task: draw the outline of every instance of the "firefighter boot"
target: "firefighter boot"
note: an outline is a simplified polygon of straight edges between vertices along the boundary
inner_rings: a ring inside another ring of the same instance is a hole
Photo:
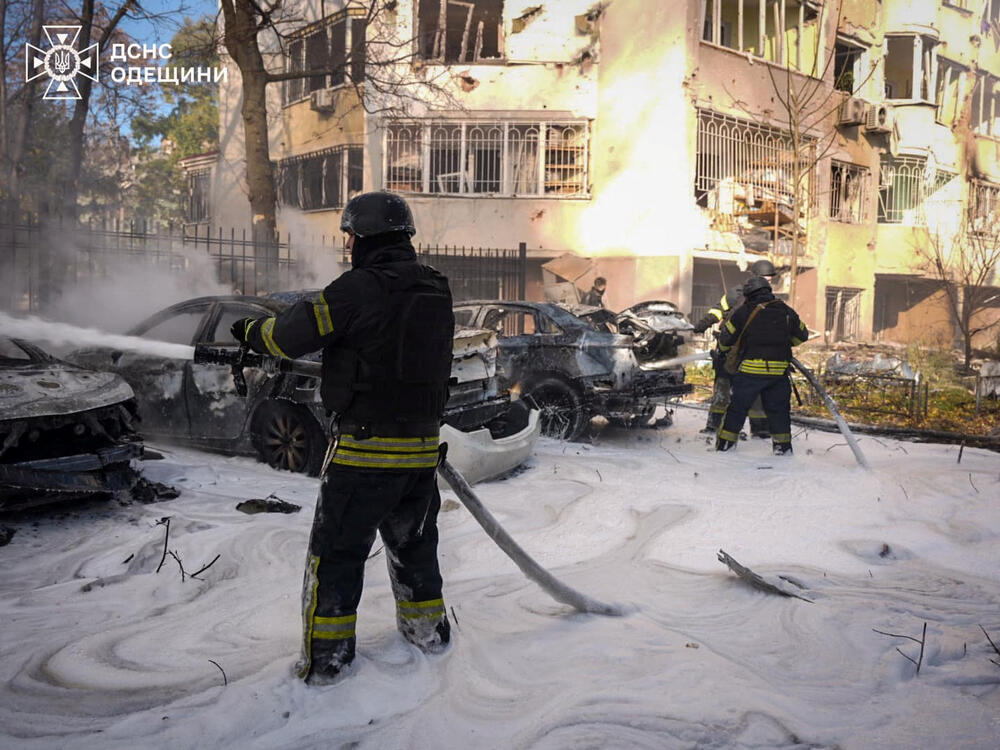
[[[715,434],[722,422],[723,414],[718,412],[709,411],[705,427],[700,432],[703,434]]]
[[[310,658],[311,664],[305,680],[307,684],[314,686],[330,685],[338,681],[353,661],[355,654],[355,637],[336,639],[337,640],[316,639],[312,641]]]
[[[736,443],[735,441],[720,437],[717,437],[715,449],[722,452],[730,450],[735,447]]]
[[[779,456],[784,455],[793,455],[792,443],[788,442],[774,442],[772,448],[773,455]]]
[[[412,605],[422,605],[426,603],[398,602],[397,607],[397,627],[404,638],[425,653],[434,654],[440,653],[447,649],[450,639],[450,624],[441,604],[439,613],[422,612]]]

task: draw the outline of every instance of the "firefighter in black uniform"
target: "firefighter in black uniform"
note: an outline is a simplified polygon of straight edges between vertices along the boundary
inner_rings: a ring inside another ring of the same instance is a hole
[[[708,416],[703,433],[717,433],[730,400],[731,386],[730,377],[721,366],[725,356],[716,346],[711,353],[714,374],[712,398],[710,402]],[[700,334],[717,324],[722,324],[743,302],[742,286],[735,286],[725,293],[717,306],[712,308],[694,325],[693,332]],[[759,398],[753,402],[749,411],[750,428],[752,436],[767,439],[769,436],[766,416]],[[752,263],[749,269],[751,276],[773,277],[776,273],[775,267],[769,260],[761,259]]]
[[[445,276],[418,262],[410,237],[416,232],[410,209],[401,197],[384,191],[358,195],[345,206],[341,223],[351,254],[352,269],[336,279],[313,299],[301,301],[276,317],[239,320],[233,327],[234,336],[262,353],[293,358],[322,348],[321,399],[339,427],[324,470],[309,543],[303,590],[304,650],[296,670],[310,684],[330,683],[354,659],[356,613],[362,593],[364,566],[378,530],[385,545],[390,579],[396,602],[397,625],[403,636],[426,653],[442,651],[451,639],[437,557],[439,497],[435,476],[439,455],[439,433],[451,369],[454,322],[451,293]]]
[[[738,372],[733,375],[731,399],[716,441],[716,450],[727,451],[735,445],[751,404],[759,396],[767,417],[772,440],[773,452],[777,455],[792,453],[790,413],[791,384],[788,375],[793,348],[808,339],[808,332],[796,312],[782,301],[775,298],[767,279],[757,276],[749,279],[743,286],[744,302],[724,324],[719,337],[719,350],[726,352],[738,343],[740,355]]]

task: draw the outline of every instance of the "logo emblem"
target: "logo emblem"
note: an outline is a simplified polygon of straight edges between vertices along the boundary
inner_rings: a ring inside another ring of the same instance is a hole
[[[81,26],[42,26],[51,48],[46,51],[28,43],[26,47],[26,81],[31,81],[43,75],[48,75],[50,82],[43,98],[51,100],[78,100],[82,97],[76,83],[76,75],[81,75],[94,81],[98,80],[99,53],[98,44],[93,44],[81,51],[76,51],[75,44],[81,30]]]

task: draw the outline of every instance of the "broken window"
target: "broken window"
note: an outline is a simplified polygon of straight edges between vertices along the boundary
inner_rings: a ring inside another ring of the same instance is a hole
[[[587,194],[588,126],[583,122],[436,121],[425,123],[392,123],[387,127],[385,184],[387,190],[438,194],[583,196]]]
[[[746,215],[786,211],[793,203],[794,192],[795,154],[790,133],[706,110],[699,110],[694,193],[698,204],[720,213]],[[803,195],[799,206],[808,205],[807,195]],[[808,178],[802,188],[805,193],[809,193]]]
[[[194,223],[208,221],[210,214],[211,168],[188,173],[188,204],[187,217],[188,221]]]
[[[818,75],[822,68],[819,58],[821,47],[818,43],[818,14],[815,3],[803,0],[702,0],[702,39],[707,42],[751,54],[776,63],[785,64],[801,72]]]
[[[932,94],[936,92],[937,62],[937,43],[933,38],[918,35],[887,36],[883,47],[885,98],[890,99],[899,99],[932,101]]]
[[[351,165],[361,165],[363,154],[363,147],[340,146],[313,153],[282,160],[278,166],[281,205],[307,210],[343,207],[345,190],[357,192],[361,189],[356,176],[351,174]]]
[[[296,36],[287,43],[285,61],[285,70],[291,72],[312,71],[324,71],[301,79],[291,79],[285,82],[283,102],[287,105],[309,96],[312,91],[344,85],[349,70],[351,81],[358,82],[364,80],[366,23],[365,18],[355,18],[340,12],[296,32]]]
[[[995,237],[1000,236],[1000,185],[977,180],[973,180],[970,184],[969,192],[971,229],[974,234]]]
[[[861,71],[860,67],[863,50],[859,47],[838,39],[835,46],[834,88],[852,95],[861,86],[864,77]]]
[[[144,338],[169,343],[189,345],[193,343],[195,335],[204,315],[205,309],[200,309],[193,311],[185,311],[168,317],[158,322],[139,334]]]
[[[925,157],[913,156],[894,157],[883,153],[880,165],[878,215],[878,223],[905,223],[909,225],[922,225],[925,221],[923,209],[925,202],[956,176],[952,173],[934,168]]]
[[[975,87],[972,93],[972,107],[971,124],[974,132],[981,135],[1000,136],[1000,82],[997,78],[986,73],[981,73],[976,78]]]
[[[834,160],[831,164],[831,185],[829,211],[829,217],[836,221],[847,223],[859,224],[867,221],[867,210],[870,180],[870,170],[865,167]]]
[[[936,114],[937,121],[945,125],[952,126],[961,112],[962,101],[965,97],[965,91],[967,76],[967,69],[963,66],[943,58],[939,58],[935,103],[937,107]]]
[[[502,58],[503,0],[418,0],[418,35],[419,55],[426,60],[438,60],[447,63],[465,63]]]
[[[861,289],[834,287],[827,286],[826,291],[826,310],[825,323],[826,343],[830,344],[839,341],[847,341],[856,340],[860,333],[860,315]]]

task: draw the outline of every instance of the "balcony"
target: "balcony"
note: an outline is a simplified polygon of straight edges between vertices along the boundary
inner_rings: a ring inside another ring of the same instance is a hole
[[[996,183],[1000,183],[1000,139],[994,136],[975,134],[973,142],[973,167],[975,172],[983,178]]]

